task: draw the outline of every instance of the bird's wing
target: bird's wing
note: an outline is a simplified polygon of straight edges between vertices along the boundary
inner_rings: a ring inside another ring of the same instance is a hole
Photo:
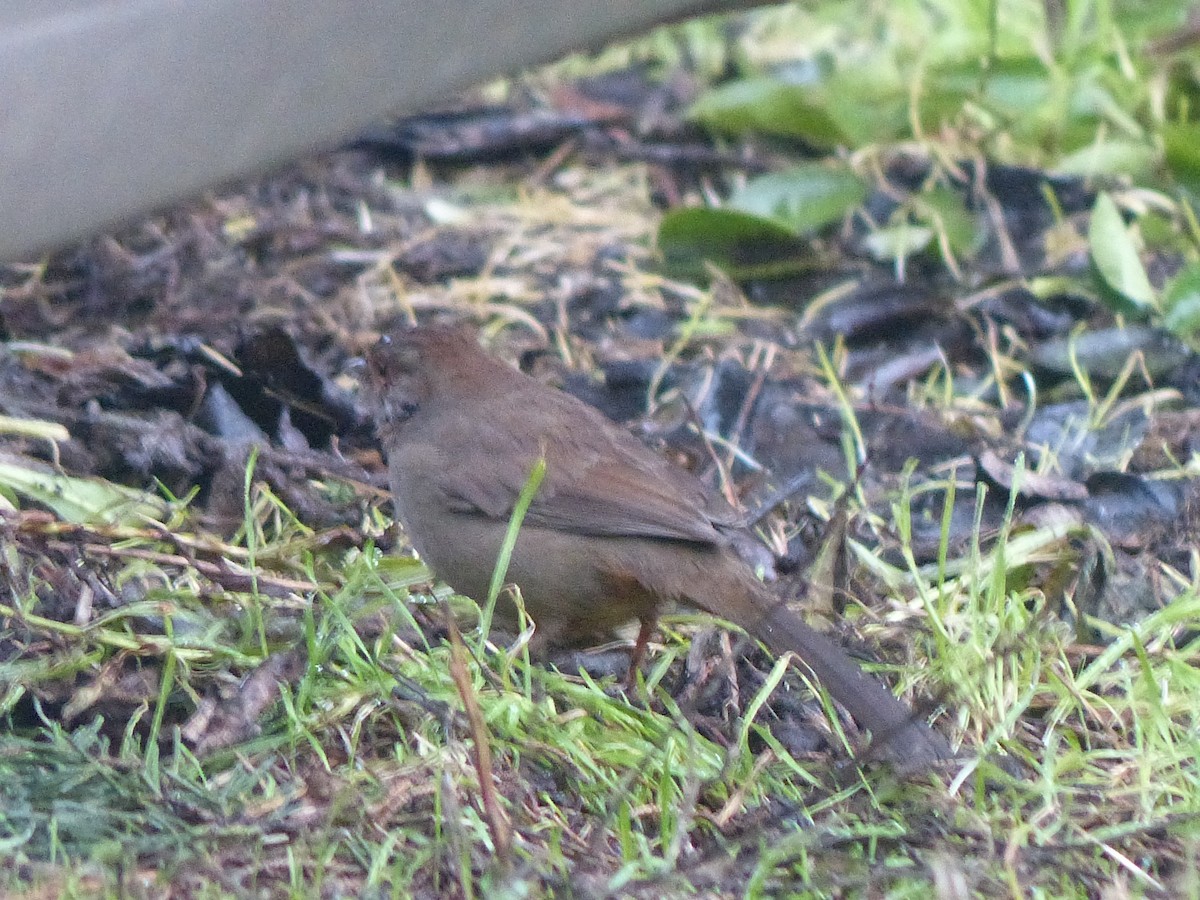
[[[441,447],[472,446],[479,452],[448,459],[439,476],[439,486],[452,509],[507,520],[539,457],[545,458],[546,468],[542,483],[527,511],[524,524],[589,535],[647,537],[713,544],[725,541],[713,523],[718,519],[710,512],[707,492],[701,483],[595,414],[599,422],[579,422],[580,411],[573,409],[573,429],[557,428],[555,417],[535,417],[553,423],[540,434],[531,419],[529,430],[516,435],[500,431],[482,432],[475,426],[463,426],[463,435],[439,434]]]

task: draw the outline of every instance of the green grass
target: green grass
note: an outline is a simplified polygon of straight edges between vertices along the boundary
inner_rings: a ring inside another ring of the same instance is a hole
[[[205,896],[261,891],[274,895],[383,891],[387,894],[667,893],[745,889],[750,895],[883,889],[900,897],[927,890],[932,879],[960,879],[982,894],[1089,896],[1113,881],[1138,893],[1194,888],[1200,789],[1197,768],[1198,640],[1175,641],[1200,611],[1194,585],[1180,578],[1175,601],[1102,647],[1077,645],[1032,575],[1071,551],[1071,535],[1050,527],[984,539],[933,567],[887,565],[866,550],[857,554],[898,613],[923,621],[927,639],[908,642],[913,662],[895,667],[899,681],[941,701],[939,727],[963,739],[965,756],[942,780],[899,782],[883,768],[863,776],[834,768],[826,755],[793,757],[766,726],[775,692],[802,689],[796,674],[777,667],[758,693],[742,699],[732,742],[723,747],[700,735],[662,680],[687,651],[671,627],[665,651],[651,662],[644,699],[539,665],[467,628],[469,690],[487,729],[473,730],[451,673],[451,649],[414,620],[437,610],[407,592],[427,576],[418,564],[365,547],[328,553],[254,484],[240,550],[254,546],[260,587],[286,578],[320,587],[281,595],[219,589],[188,563],[151,566],[122,552],[171,549],[155,538],[80,525],[71,539],[110,547],[104,578],[144,586],[143,598],[78,629],[41,617],[36,574],[6,620],[5,638],[24,649],[1,668],[7,724],[0,741],[0,844],[9,892],[41,879],[69,894],[117,894],[141,879]],[[235,720],[232,743],[198,758],[181,736],[185,718],[210,698]],[[497,858],[495,827],[481,806],[472,740],[485,733],[512,854]],[[298,658],[277,672],[283,695],[239,721],[237,703],[255,692],[237,680],[290,654]],[[10,574],[42,536],[33,524],[8,551]],[[892,508],[902,541],[909,497],[901,490]],[[999,753],[1024,764],[1014,775],[987,759]],[[138,672],[147,686],[131,696],[120,686]],[[878,624],[863,631],[885,637],[893,628]]]

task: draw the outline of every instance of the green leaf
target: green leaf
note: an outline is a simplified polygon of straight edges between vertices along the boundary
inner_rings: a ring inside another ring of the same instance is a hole
[[[897,76],[890,66],[881,61],[859,63],[852,68],[838,70],[831,74],[818,89],[809,94],[815,103],[817,96],[844,136],[849,147],[857,148],[870,144],[911,136],[910,117],[911,89],[907,80]]]
[[[856,148],[872,143],[895,139],[909,133],[910,88],[907,79],[901,76],[889,59],[858,60],[853,66],[837,70],[822,65],[813,80],[802,83],[771,76],[761,76],[730,82],[708,90],[692,107],[690,117],[712,130],[729,134],[758,133],[802,140],[815,148],[828,150],[840,146]]]
[[[93,478],[84,478],[55,474],[0,461],[0,484],[49,508],[64,521],[80,524],[119,524],[142,525],[148,518],[161,522],[167,512],[167,504],[158,497],[135,489]]]
[[[985,237],[985,230],[981,228],[976,216],[966,208],[962,195],[945,187],[936,187],[912,198],[912,205],[918,221],[931,227],[935,233],[944,235],[951,251],[958,256],[971,256],[981,245]]]
[[[925,250],[933,243],[934,231],[930,227],[903,222],[899,224],[875,230],[864,239],[864,248],[879,262],[887,262],[907,257]]]
[[[1050,72],[1042,61],[1035,56],[994,59],[983,74],[981,100],[992,108],[1012,114],[1028,113],[1045,103],[1053,94],[1053,85]]]
[[[842,219],[867,198],[867,185],[848,168],[835,168],[815,162],[753,179],[730,197],[729,204],[731,208],[774,220],[798,233],[809,233]]]
[[[1136,312],[1156,308],[1156,296],[1139,256],[1137,247],[1109,193],[1102,192],[1097,197],[1092,213],[1088,237],[1092,262],[1104,288],[1110,293],[1109,299],[1115,308],[1130,307]]]
[[[1120,175],[1130,177],[1136,182],[1144,183],[1153,173],[1156,160],[1155,149],[1144,142],[1122,139],[1108,139],[1089,144],[1061,158],[1052,170],[1052,174],[1091,177],[1102,175]]]
[[[712,130],[729,134],[757,133],[801,139],[819,149],[829,149],[847,143],[847,138],[817,93],[809,88],[768,77],[758,77],[728,83],[708,91],[692,106],[689,116]]]
[[[1047,101],[1052,95],[1053,86],[1049,72],[1044,64],[1035,57],[1016,57],[995,60],[985,67],[980,59],[971,59],[939,65],[930,72],[927,81],[929,96],[943,106],[972,100],[993,111],[1010,115],[1027,114]]]
[[[728,209],[690,208],[673,211],[664,217],[659,229],[658,244],[668,270],[682,277],[701,277],[706,274],[705,263],[711,263],[726,271],[732,278],[777,277],[805,270],[810,266],[805,245],[793,230],[771,219]]]
[[[1200,330],[1200,263],[1192,263],[1180,271],[1164,288],[1162,300],[1165,311],[1163,323],[1166,328],[1182,338],[1194,337]]]
[[[919,114],[925,129],[933,130],[948,122],[958,122],[965,111],[976,126],[991,132],[1002,132],[1022,142],[1047,140],[1066,125],[1062,111],[1066,98],[1051,70],[1038,59],[1029,55],[995,59],[989,65],[981,58],[972,58],[939,64],[929,71],[920,94]]]
[[[1200,125],[1189,122],[1173,122],[1164,124],[1159,128],[1163,143],[1165,160],[1172,173],[1181,184],[1195,193],[1200,193]]]

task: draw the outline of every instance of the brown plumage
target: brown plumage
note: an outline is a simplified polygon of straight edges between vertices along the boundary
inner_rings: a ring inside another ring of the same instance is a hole
[[[665,606],[680,600],[733,622],[777,652],[793,651],[810,667],[835,699],[898,758],[913,765],[951,756],[947,741],[922,723],[879,682],[864,674],[833,641],[812,629],[764,586],[728,544],[734,518],[695,477],[661,458],[589,406],[486,355],[469,333],[459,328],[427,327],[403,332],[373,350],[369,359],[370,386],[377,398],[379,435],[388,459],[397,513],[421,557],[454,588],[479,600],[485,597],[513,507],[538,458],[545,459],[545,474],[519,532],[506,577],[519,587],[542,644],[580,643],[636,619],[646,632]]]

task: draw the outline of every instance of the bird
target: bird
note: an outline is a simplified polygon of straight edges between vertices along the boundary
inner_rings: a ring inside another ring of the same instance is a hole
[[[871,755],[886,755],[910,770],[953,757],[948,740],[920,719],[882,683],[861,670],[832,639],[811,627],[761,580],[731,545],[739,517],[695,475],[661,456],[591,406],[487,354],[466,326],[437,324],[412,327],[385,337],[367,353],[366,392],[372,397],[377,435],[386,457],[396,514],[418,555],[452,588],[477,600],[486,599],[498,555],[518,499],[535,466],[544,466],[542,479],[527,508],[512,550],[505,578],[518,586],[539,647],[577,645],[609,637],[615,628],[637,620],[641,649],[662,613],[680,601],[737,625],[778,654],[793,652],[872,738]],[[515,622],[515,609],[502,602],[496,609]]]

